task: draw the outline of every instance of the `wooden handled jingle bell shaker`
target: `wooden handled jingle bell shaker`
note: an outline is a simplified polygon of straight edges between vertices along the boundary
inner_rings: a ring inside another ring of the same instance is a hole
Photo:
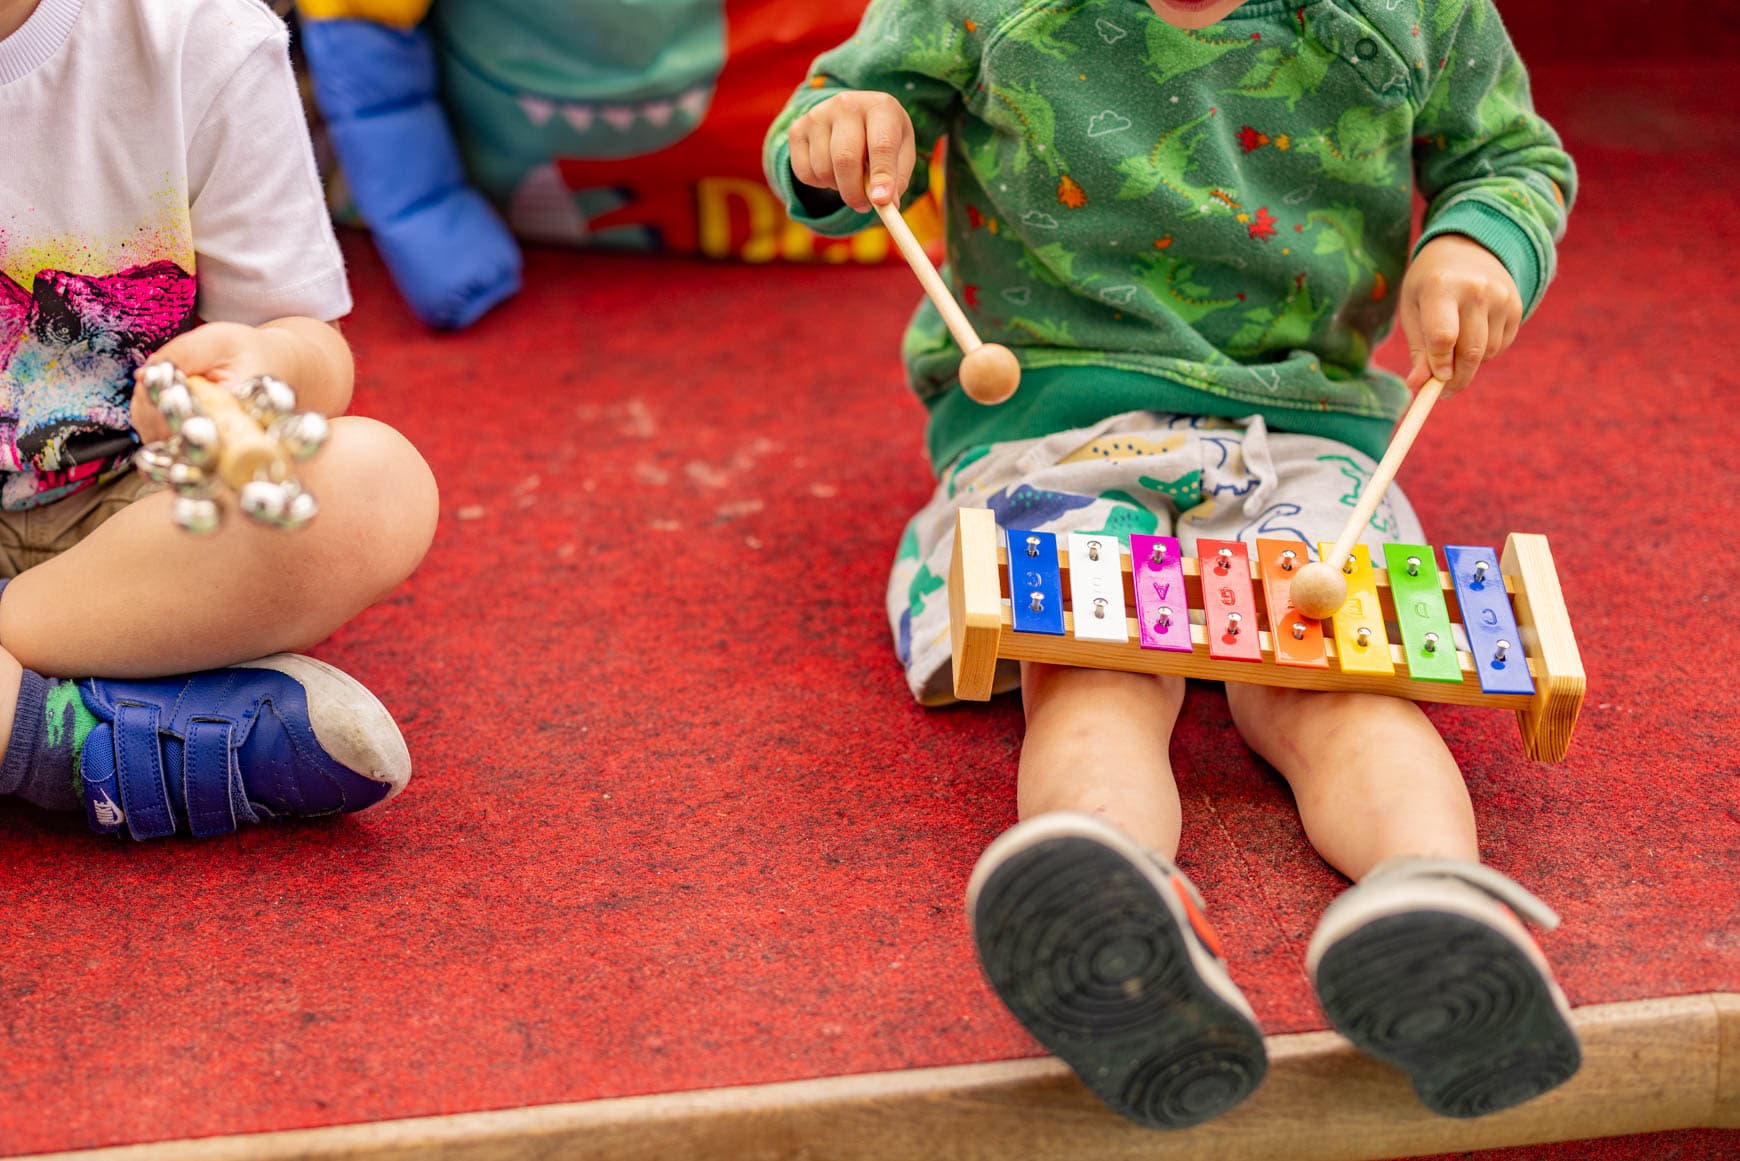
[[[296,394],[285,382],[264,375],[227,388],[198,376],[187,376],[169,362],[145,367],[142,380],[150,399],[163,415],[172,434],[169,439],[148,444],[135,454],[136,465],[149,477],[174,489],[173,519],[180,528],[195,534],[211,534],[222,522],[222,508],[216,499],[226,487],[235,493],[238,508],[253,522],[293,532],[307,525],[318,511],[318,504],[293,475],[292,464],[315,455],[328,437],[328,421],[318,413],[296,410]]]

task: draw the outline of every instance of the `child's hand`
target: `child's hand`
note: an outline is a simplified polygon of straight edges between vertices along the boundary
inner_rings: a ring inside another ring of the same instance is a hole
[[[915,134],[909,115],[894,97],[881,92],[853,91],[837,94],[815,106],[792,124],[788,134],[792,171],[799,181],[818,188],[837,190],[848,206],[860,213],[870,212],[877,205],[897,204],[906,188],[916,160]],[[866,158],[868,162],[870,192],[866,197]]]
[[[1496,358],[1512,345],[1522,321],[1523,306],[1517,286],[1506,267],[1486,248],[1462,235],[1445,234],[1431,240],[1418,254],[1404,279],[1399,313],[1412,361],[1406,384],[1415,391],[1431,377],[1442,380],[1446,397],[1468,386],[1483,362]]]
[[[283,336],[269,330],[233,323],[205,324],[170,341],[154,353],[145,365],[171,361],[185,374],[198,375],[220,384],[241,382],[263,374],[284,375]],[[142,369],[135,373],[135,388],[131,403],[131,421],[141,440],[147,444],[170,437],[169,426],[141,384]]]

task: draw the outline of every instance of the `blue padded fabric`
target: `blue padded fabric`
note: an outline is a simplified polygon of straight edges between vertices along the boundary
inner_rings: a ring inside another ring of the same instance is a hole
[[[435,54],[428,36],[420,29],[402,31],[356,20],[304,21],[302,43],[313,74],[315,95],[360,216],[372,231],[392,278],[418,317],[437,328],[462,328],[519,290],[523,259],[518,245],[492,206],[470,186],[453,135],[437,99]]]

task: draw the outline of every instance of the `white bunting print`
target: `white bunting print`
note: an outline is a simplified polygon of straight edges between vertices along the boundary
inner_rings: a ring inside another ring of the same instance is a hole
[[[563,105],[562,114],[565,121],[578,133],[585,133],[589,131],[594,123],[594,112],[591,107],[582,105]]]
[[[555,111],[555,103],[546,99],[528,95],[519,97],[519,105],[533,126],[542,128],[550,119]]]
[[[678,101],[679,108],[690,118],[698,120],[706,110],[710,101],[710,92],[704,88],[695,88],[685,93]]]
[[[1005,288],[1002,293],[1002,298],[1015,305],[1026,305],[1030,301],[1031,295],[1030,287],[1023,286]]]

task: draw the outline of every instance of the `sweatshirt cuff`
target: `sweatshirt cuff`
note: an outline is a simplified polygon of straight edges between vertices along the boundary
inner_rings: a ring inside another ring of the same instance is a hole
[[[822,236],[841,237],[853,235],[876,221],[875,213],[858,213],[841,201],[837,210],[819,216],[810,212],[799,193],[797,180],[790,164],[789,144],[782,142],[776,146],[767,176],[775,192],[785,206],[790,219]],[[813,191],[821,194],[829,191]]]
[[[1492,253],[1507,269],[1515,282],[1524,305],[1524,317],[1533,312],[1545,288],[1541,260],[1529,235],[1516,221],[1501,211],[1480,201],[1465,200],[1452,205],[1433,218],[1424,230],[1413,252],[1416,257],[1423,246],[1436,237],[1446,234],[1459,234],[1469,237]]]

